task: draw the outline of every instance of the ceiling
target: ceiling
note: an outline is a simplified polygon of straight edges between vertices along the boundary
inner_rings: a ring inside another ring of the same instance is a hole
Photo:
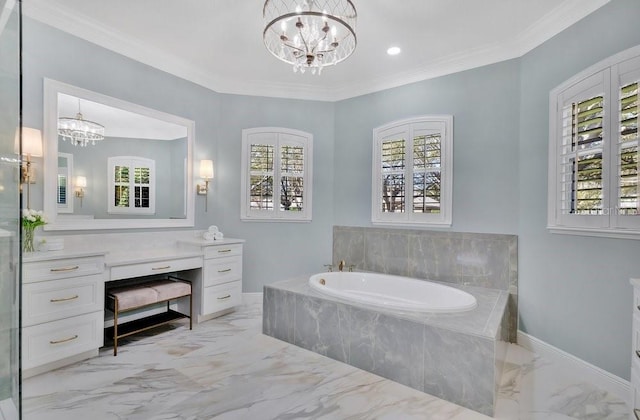
[[[334,67],[325,68],[321,76],[293,72],[291,66],[274,58],[262,44],[263,0],[22,0],[25,15],[142,62],[202,85],[217,92],[334,101],[402,85],[521,56],[610,1],[604,0],[352,0],[358,12],[357,32],[358,46],[350,58]],[[393,45],[399,46],[403,53],[393,57],[386,55],[386,49]]]
[[[80,110],[85,120],[96,122],[105,127],[105,137],[158,140],[175,140],[187,137],[187,129],[182,126],[148,116],[85,99],[81,99],[77,97],[58,93],[58,116],[74,118]]]

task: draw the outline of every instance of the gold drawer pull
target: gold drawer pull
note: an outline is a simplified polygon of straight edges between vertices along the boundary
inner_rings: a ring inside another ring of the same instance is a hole
[[[50,272],[66,272],[73,271],[79,269],[79,266],[77,265],[73,266],[57,268],[54,268],[50,269]]]
[[[50,299],[50,302],[54,303],[68,301],[76,299],[80,296],[76,294],[76,295],[69,297],[66,298]]]
[[[77,334],[73,336],[65,339],[57,340],[50,341],[50,344],[55,345],[55,344],[59,344],[67,342],[74,340],[78,338],[78,336]]]
[[[219,250],[216,252],[221,253],[227,253],[233,251],[230,249],[225,249],[223,250]]]
[[[159,267],[153,267],[152,270],[163,270],[171,268],[171,266],[169,265],[165,266]]]
[[[231,297],[231,295],[227,295],[225,296],[216,298],[219,300],[222,300],[227,299]]]
[[[228,268],[229,269],[219,270],[218,269],[218,273],[223,273],[232,271],[232,269]]]

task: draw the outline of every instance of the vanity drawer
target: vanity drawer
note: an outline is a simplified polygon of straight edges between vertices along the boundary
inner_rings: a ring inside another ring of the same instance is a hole
[[[241,304],[242,298],[242,281],[235,281],[233,282],[204,288],[203,305],[203,314],[210,314],[224,310]]]
[[[221,284],[242,279],[242,261],[241,257],[226,257],[217,259],[205,260],[204,269],[204,286],[207,287]]]
[[[208,246],[204,248],[204,258],[206,259],[226,257],[234,256],[238,256],[242,255],[242,244],[230,244],[228,245],[222,245]]]
[[[38,325],[23,328],[22,337],[22,357],[23,369],[28,369],[59,360],[101,347],[103,343],[103,311],[82,315]]]
[[[104,303],[104,284],[102,275],[97,275],[42,282],[25,284],[23,288],[23,325],[28,326],[91,312],[102,310]]]
[[[157,274],[169,273],[184,270],[202,267],[202,257],[190,257],[188,258],[162,260],[154,262],[146,263],[131,264],[111,267],[110,278],[111,280],[115,280],[139,277]]]
[[[23,284],[64,278],[85,276],[89,275],[103,273],[105,265],[103,256],[97,256],[95,257],[84,257],[32,262],[25,263],[23,266]]]

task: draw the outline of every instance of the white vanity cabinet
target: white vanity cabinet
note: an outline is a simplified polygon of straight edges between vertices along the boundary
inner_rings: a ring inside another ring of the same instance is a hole
[[[104,253],[65,255],[55,253],[34,253],[23,258],[22,317],[22,359],[23,375],[27,377],[96,355],[103,344],[103,322],[105,258]]]
[[[228,312],[234,307],[240,305],[242,301],[242,264],[243,240],[235,239],[226,239],[222,241],[206,241],[198,239],[187,241],[180,241],[180,245],[189,247],[196,246],[201,248],[203,256],[203,266],[198,276],[191,279],[196,289],[194,304],[194,312],[198,323],[221,315]]]

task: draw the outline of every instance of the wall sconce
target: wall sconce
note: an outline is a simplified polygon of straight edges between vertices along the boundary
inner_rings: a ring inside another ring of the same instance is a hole
[[[200,177],[204,180],[204,184],[197,184],[197,194],[207,196],[209,189],[209,183],[212,178],[213,180],[214,173],[213,168],[213,164],[212,160],[200,160],[200,169],[199,173]],[[207,205],[208,200],[205,197],[205,212],[208,210]]]
[[[75,196],[80,199],[80,207],[82,207],[82,203],[84,195],[85,194],[84,189],[87,185],[87,181],[86,177],[82,176],[77,176],[75,180]]]
[[[21,131],[16,132],[16,136],[15,149],[16,153],[20,153],[20,144],[22,145],[21,150],[21,154],[26,157],[26,161],[23,162],[21,166],[21,184],[27,184],[27,203],[26,208],[30,208],[30,184],[35,184],[35,173],[32,167],[31,157],[42,157],[43,155],[42,135],[40,130],[26,127],[21,127]]]

